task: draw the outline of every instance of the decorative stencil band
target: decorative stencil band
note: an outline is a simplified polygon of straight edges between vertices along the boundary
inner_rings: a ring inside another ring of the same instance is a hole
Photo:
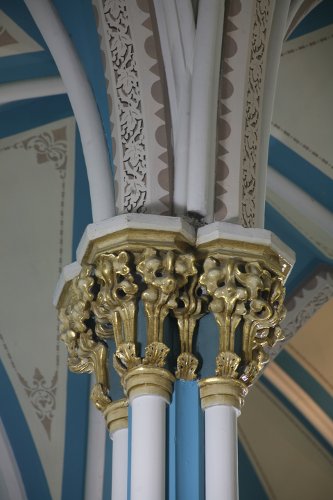
[[[242,187],[241,208],[241,222],[244,227],[255,227],[256,217],[256,183],[260,141],[260,122],[265,70],[265,66],[267,51],[267,45],[271,23],[274,4],[269,0],[256,0],[252,32],[246,94],[246,101],[244,125],[241,182]]]
[[[224,220],[228,214],[228,207],[224,200],[224,196],[227,191],[225,187],[225,180],[229,175],[231,167],[229,163],[231,157],[227,142],[232,132],[232,128],[228,118],[232,109],[230,102],[229,102],[234,93],[234,83],[231,77],[234,70],[233,64],[235,64],[234,58],[238,51],[237,38],[238,26],[234,18],[238,16],[242,8],[242,4],[240,0],[233,1],[227,0],[225,4],[225,12],[221,62],[219,88],[217,118],[217,127],[216,170],[214,220]]]
[[[94,0],[95,5],[109,101],[111,125],[117,212],[144,212],[161,214],[170,213],[170,188],[172,159],[167,122],[168,110],[168,100],[164,78],[164,68],[159,45],[158,31],[154,29],[155,22],[153,4],[147,0],[128,1],[124,0]]]

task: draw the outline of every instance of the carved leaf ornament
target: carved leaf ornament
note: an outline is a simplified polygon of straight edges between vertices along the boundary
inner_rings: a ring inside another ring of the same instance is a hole
[[[214,315],[219,331],[219,347],[216,357],[216,376],[225,379],[237,379],[249,387],[269,360],[269,351],[283,336],[279,324],[285,316],[283,278],[270,270],[262,261],[252,261],[213,253],[203,258],[194,252],[182,253],[178,251],[147,248],[142,251],[124,251],[99,254],[94,265],[83,266],[79,275],[71,282],[65,306],[59,311],[61,338],[66,344],[69,353],[68,364],[70,370],[80,373],[95,373],[96,383],[91,396],[98,408],[104,411],[111,402],[108,392],[108,356],[106,339],[114,338],[117,349],[112,363],[122,380],[128,371],[137,367],[164,368],[170,348],[164,343],[164,322],[169,313],[175,317],[178,324],[181,352],[177,360],[176,377],[191,380],[197,377],[198,360],[193,353],[193,334],[198,321],[205,313],[210,312]],[[145,354],[143,358],[137,356],[136,325],[139,300],[143,303],[147,322]]]

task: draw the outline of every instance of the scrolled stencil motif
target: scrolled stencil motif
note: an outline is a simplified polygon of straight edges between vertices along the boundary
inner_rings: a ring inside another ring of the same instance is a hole
[[[43,132],[3,148],[4,151],[11,149],[23,149],[27,151],[33,151],[36,155],[37,164],[43,164],[47,162],[50,162],[58,172],[61,179],[65,179],[66,173],[68,150],[66,131],[66,127],[62,127],[49,132]]]
[[[251,44],[249,62],[247,87],[246,92],[246,103],[244,123],[243,149],[242,156],[242,171],[241,178],[242,188],[241,211],[241,222],[244,227],[254,227],[256,214],[256,176],[260,138],[260,126],[261,104],[263,94],[264,76],[264,71],[267,48],[267,40],[270,27],[272,10],[271,5],[271,0],[257,0],[255,6],[255,12],[252,30]]]
[[[27,394],[29,399],[35,410],[37,415],[45,429],[49,438],[51,437],[51,425],[56,405],[56,387],[58,379],[58,372],[56,372],[49,385],[38,368],[35,368],[34,375],[33,374],[32,384],[30,384],[18,373],[19,378]]]
[[[138,72],[134,51],[134,46],[131,35],[127,9],[125,0],[106,0],[103,4],[103,10],[105,18],[116,85],[117,101],[123,160],[122,172],[124,185],[123,201],[125,212],[144,212],[147,199],[147,171],[144,126],[142,111]]]

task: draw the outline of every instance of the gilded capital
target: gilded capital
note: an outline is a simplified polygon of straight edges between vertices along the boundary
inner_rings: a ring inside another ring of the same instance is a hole
[[[96,383],[90,396],[98,409],[103,412],[107,422],[111,421],[111,408],[125,408],[127,400],[143,394],[158,394],[169,402],[175,377],[186,380],[200,379],[199,363],[194,344],[195,329],[203,315],[212,314],[217,324],[219,341],[215,356],[215,365],[209,377],[198,381],[203,409],[213,404],[229,404],[240,409],[248,390],[270,359],[270,352],[274,345],[284,339],[280,324],[284,317],[285,282],[293,262],[278,250],[278,245],[268,231],[261,231],[261,241],[254,241],[252,230],[237,227],[238,235],[234,237],[235,229],[228,235],[230,224],[224,224],[222,232],[214,227],[209,236],[209,226],[199,229],[195,240],[195,229],[183,231],[177,218],[167,218],[168,223],[176,224],[177,230],[156,230],[154,218],[154,228],[138,226],[121,227],[87,241],[82,255],[80,272],[64,286],[58,303],[61,337],[68,349],[68,364],[71,371],[95,373]],[[125,399],[120,407],[109,397],[108,346],[111,342],[115,344],[113,364],[123,386]],[[144,311],[146,329],[138,342],[137,325],[140,303]],[[172,339],[165,335],[165,321],[169,317],[178,328]]]

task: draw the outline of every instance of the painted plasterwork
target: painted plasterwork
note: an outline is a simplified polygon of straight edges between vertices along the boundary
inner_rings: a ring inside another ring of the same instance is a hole
[[[286,350],[324,387],[333,397],[333,367],[332,363],[333,343],[332,327],[333,321],[333,286],[332,288],[332,298],[317,311],[301,328],[287,345]]]
[[[242,155],[241,147],[243,131],[243,112],[245,104],[245,88],[247,80],[246,76],[248,69],[249,46],[255,6],[255,1],[237,1],[232,3],[226,1],[226,13],[222,49],[221,72],[219,86],[219,94],[217,124],[216,178],[215,195],[215,220],[225,220],[231,222],[239,222],[240,198],[240,182]]]
[[[322,270],[310,278],[289,300],[286,304],[287,310],[287,316],[283,323],[283,332],[287,340],[292,338],[320,309],[326,303],[333,298],[333,275],[331,271],[327,270]],[[281,346],[277,343],[274,349],[275,355],[281,350]]]
[[[300,498],[304,500],[323,499],[329,498],[333,487],[332,464],[331,458],[324,448],[319,444],[298,420],[267,390],[260,380],[251,390],[248,396],[239,421],[239,433],[240,439],[267,493],[268,498],[274,500]]]
[[[147,0],[128,1],[122,0],[111,1],[94,0],[98,29],[105,68],[105,75],[109,100],[116,187],[116,201],[118,213],[130,212],[169,213],[171,205],[170,193],[171,173],[171,162],[168,126],[167,121],[167,102],[164,80],[164,72],[155,22],[152,3]]]
[[[62,266],[71,261],[73,208],[75,123],[73,118],[67,118],[0,140],[0,225],[2,232],[2,242],[0,250],[0,271],[6,286],[6,293],[1,300],[0,330],[1,358],[14,388],[41,458],[53,498],[60,498],[64,439],[67,371],[62,368],[67,365],[65,349],[59,348],[56,313],[52,304],[53,289]]]
[[[45,50],[36,42],[0,9],[0,57],[4,57],[40,51]]]
[[[333,70],[331,62],[331,57],[333,50],[333,24],[326,27],[284,43],[279,72],[279,76],[271,134],[333,180],[333,166],[331,120],[333,112],[333,101],[331,85],[333,77]]]
[[[266,60],[268,49],[269,36],[271,27],[275,3],[273,0],[265,0],[261,1],[257,0],[253,17],[253,23],[251,29],[251,41],[246,81],[245,98],[245,103],[243,117],[243,132],[241,162],[241,205],[240,209],[241,213],[241,222],[244,227],[257,227],[257,222],[256,198],[257,190],[257,180],[261,166],[259,162],[260,135],[262,106],[265,76]]]
[[[266,60],[275,3],[269,0],[261,1],[260,0],[226,2],[226,13],[222,49],[222,57],[217,124],[217,147],[215,201],[215,220],[223,220],[242,224],[247,227],[255,227],[257,220],[256,194],[259,171],[260,129],[265,77]]]
[[[331,218],[324,217],[319,219],[315,209],[311,212],[314,206],[317,206],[316,202],[312,204],[313,199],[307,196],[308,203],[305,211],[301,208],[301,204],[297,202],[297,197],[288,196],[287,190],[276,189],[277,186],[273,186],[270,179],[268,180],[267,189],[267,202],[276,210],[315,246],[322,254],[331,259],[333,258],[333,227]],[[302,195],[302,190],[297,190],[298,195]],[[327,210],[326,212],[330,214]]]

